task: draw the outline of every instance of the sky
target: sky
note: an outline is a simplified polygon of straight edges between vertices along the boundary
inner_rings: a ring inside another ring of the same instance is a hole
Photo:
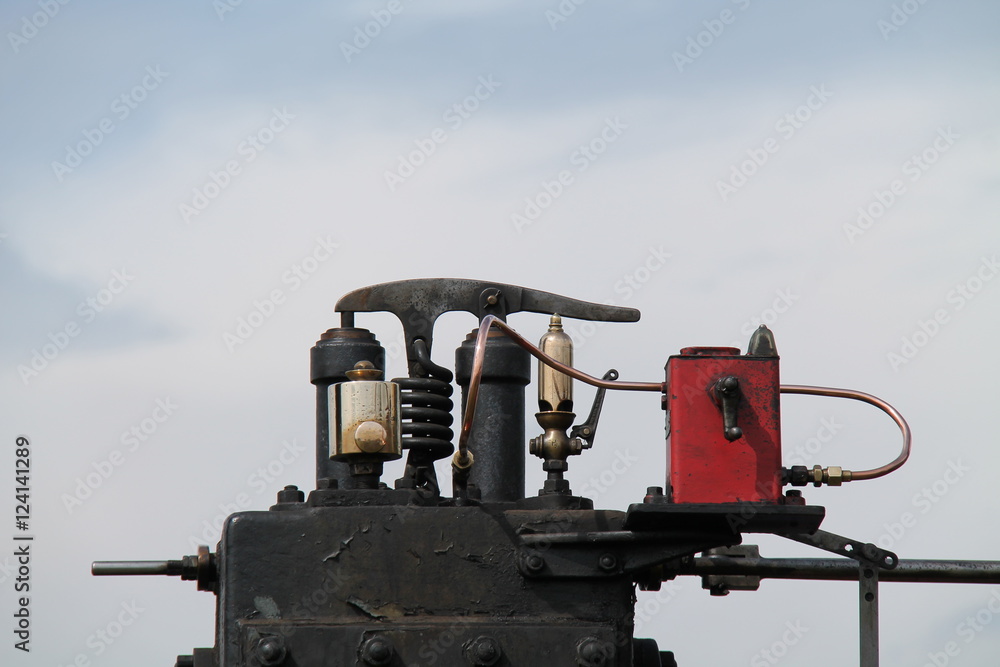
[[[16,438],[30,442],[31,652],[17,651],[9,628],[0,663],[34,666],[172,664],[175,655],[213,643],[214,599],[173,578],[92,578],[93,560],[176,559],[218,539],[212,524],[234,509],[266,509],[284,484],[312,487],[314,391],[308,380],[308,350],[323,331],[340,323],[332,308],[342,294],[373,283],[421,277],[462,277],[504,282],[642,310],[639,323],[593,325],[567,321],[579,368],[597,376],[614,366],[625,380],[661,381],[666,359],[684,346],[745,344],[760,322],[775,331],[783,382],[853,388],[881,396],[897,407],[913,426],[913,457],[901,470],[881,480],[804,491],[808,502],[828,507],[824,529],[893,549],[903,558],[998,559],[995,415],[1000,272],[997,4],[980,1],[605,3],[590,1],[273,3],[256,0],[184,0],[169,3],[12,0],[0,6],[0,307],[0,432],[7,513],[14,514]],[[760,590],[711,599],[695,579],[680,579],[657,594],[640,593],[638,636],[652,636],[683,665],[853,665],[857,650],[857,589],[850,583],[765,581]],[[880,591],[883,665],[993,665],[1000,649],[999,586],[885,584]],[[663,415],[655,396],[611,393],[594,449],[572,460],[568,480],[606,509],[624,509],[664,479]],[[869,407],[835,399],[795,396],[782,399],[784,462],[863,469],[894,459],[901,441],[891,420]],[[444,366],[475,321],[469,314],[449,314],[439,321],[431,355]],[[388,314],[358,317],[387,346],[390,376],[405,374],[399,324]],[[0,561],[3,615],[12,627],[15,599],[13,515]],[[766,556],[821,556],[820,552],[776,538],[758,540]],[[530,339],[542,336],[545,316],[518,313],[509,322]],[[528,460],[528,490],[541,486],[541,466]],[[588,406],[592,389],[577,387],[578,404]]]

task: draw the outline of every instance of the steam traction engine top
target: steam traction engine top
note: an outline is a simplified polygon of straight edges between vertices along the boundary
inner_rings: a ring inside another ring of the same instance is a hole
[[[807,505],[797,487],[873,479],[899,468],[909,455],[910,433],[905,421],[890,405],[868,394],[842,389],[780,385],[775,339],[764,325],[752,335],[745,353],[731,347],[686,347],[666,361],[666,382],[623,382],[613,369],[596,379],[572,367],[572,339],[562,330],[561,319],[637,322],[638,310],[591,303],[511,285],[461,279],[423,279],[381,284],[349,292],[337,304],[342,326],[325,331],[311,351],[311,380],[317,390],[317,481],[309,495],[287,485],[269,510],[239,512],[228,517],[217,547],[173,562],[95,562],[94,575],[176,574],[217,595],[216,646],[177,657],[177,667],[297,667],[446,665],[560,667],[665,667],[676,664],[673,654],[633,635],[634,586],[650,591],[678,575],[698,575],[713,595],[757,588],[762,577],[859,580],[860,665],[878,665],[878,580],[1000,582],[1000,564],[962,561],[900,561],[892,552],[820,530],[824,508]],[[595,509],[591,500],[574,494],[567,476],[568,460],[593,446],[606,389],[660,392],[667,423],[667,467],[664,487],[651,487],[625,511]],[[781,466],[779,394],[814,394],[863,400],[885,411],[903,431],[903,450],[893,462],[874,470],[852,471],[836,467]],[[370,331],[354,326],[357,312],[393,312],[403,323],[409,377],[384,381],[385,351]],[[481,322],[456,349],[455,373],[430,359],[436,317],[448,311],[469,311]],[[538,358],[538,424],[542,432],[527,443],[548,476],[538,493],[525,496],[525,388],[531,380],[531,356]],[[772,533],[839,555],[837,559],[767,559],[741,542],[747,533]],[[507,315],[521,311],[551,314],[549,327],[537,348],[505,324]],[[586,420],[575,424],[573,379],[599,388]],[[453,378],[462,387],[461,423],[455,448],[451,414]],[[442,494],[433,462],[451,456],[451,497]],[[383,482],[383,464],[407,454],[402,478]]]

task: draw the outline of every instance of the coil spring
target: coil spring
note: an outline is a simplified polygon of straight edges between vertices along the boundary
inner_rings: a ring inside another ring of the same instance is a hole
[[[414,344],[417,360],[425,371],[434,377],[416,377],[398,378],[391,380],[399,385],[401,390],[402,447],[410,450],[408,464],[419,466],[429,466],[436,460],[450,456],[455,451],[452,443],[453,433],[451,428],[453,403],[451,399],[453,388],[449,381],[453,378],[452,372],[431,362],[425,344],[420,339]]]
[[[398,378],[393,380],[401,388],[403,448],[409,449],[414,456],[414,463],[423,465],[451,455],[453,451],[452,439],[453,431],[449,428],[453,421],[451,413],[453,403],[450,397],[454,390],[450,383],[433,378]]]

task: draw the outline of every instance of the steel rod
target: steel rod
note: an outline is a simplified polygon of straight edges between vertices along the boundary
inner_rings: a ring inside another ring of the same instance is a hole
[[[879,667],[879,631],[878,598],[879,568],[862,563],[858,568],[859,582],[859,633],[860,667]]]
[[[143,575],[157,575],[178,576],[182,575],[183,565],[182,561],[99,561],[92,563],[92,575],[98,576]]]
[[[743,575],[774,579],[801,579],[859,581],[858,563],[852,559],[746,558],[723,556],[699,557],[674,569],[678,574],[703,576],[716,575]],[[891,570],[880,569],[879,580],[883,582],[938,583],[962,583],[981,584],[1000,583],[1000,562],[993,561],[901,559],[898,566]]]

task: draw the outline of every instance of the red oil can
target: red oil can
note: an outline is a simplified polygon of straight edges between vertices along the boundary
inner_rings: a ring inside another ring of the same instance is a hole
[[[782,502],[779,361],[771,332],[763,325],[751,339],[747,354],[743,355],[737,347],[689,347],[670,357],[666,366],[664,406],[667,411],[667,482],[671,503]]]

